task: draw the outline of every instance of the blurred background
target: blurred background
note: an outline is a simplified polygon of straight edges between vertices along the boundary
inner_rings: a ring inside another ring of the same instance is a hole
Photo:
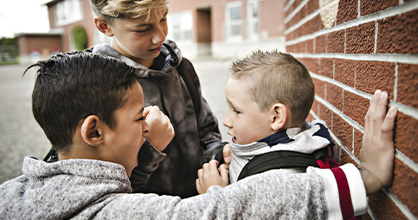
[[[308,120],[321,119],[327,122],[332,137],[339,148],[339,163],[358,163],[364,127],[363,119],[367,111],[371,97],[377,88],[389,92],[390,104],[398,107],[394,138],[396,150],[394,185],[369,197],[369,207],[364,219],[417,219],[418,213],[418,88],[418,0],[254,0],[172,0],[169,6],[168,20],[169,32],[167,38],[176,42],[181,49],[184,56],[192,60],[201,81],[202,92],[218,119],[224,140],[230,140],[222,123],[228,108],[225,101],[224,92],[229,66],[234,59],[243,57],[255,49],[266,50],[276,49],[290,53],[306,65],[315,83],[316,96]],[[31,155],[43,158],[50,148],[49,142],[33,118],[31,111],[31,94],[36,73],[32,69],[22,78],[22,73],[31,64],[59,52],[84,49],[100,43],[109,43],[110,39],[96,30],[92,22],[93,14],[88,0],[0,0],[0,183],[21,174],[21,166],[24,156]]]

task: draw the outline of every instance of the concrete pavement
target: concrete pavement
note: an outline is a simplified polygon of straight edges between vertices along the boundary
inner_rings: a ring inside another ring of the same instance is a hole
[[[31,109],[31,96],[33,88],[35,76],[35,69],[29,70],[24,77],[22,77],[23,71],[30,65],[10,65],[8,66],[0,66],[0,169],[0,184],[7,180],[15,177],[21,174],[21,170],[23,158],[27,155],[31,155],[42,158],[46,155],[50,148],[50,143],[41,129],[33,117]],[[222,123],[227,113],[227,106],[224,93],[230,61],[220,61],[209,59],[200,59],[198,60],[192,60],[201,82],[203,95],[211,107],[219,122],[219,126],[224,140],[230,140],[226,130]]]
[[[21,167],[24,156],[31,155],[43,158],[50,148],[50,144],[43,132],[33,117],[31,109],[31,97],[35,76],[35,69],[28,71],[24,77],[21,76],[28,65],[11,65],[9,66],[0,66],[0,155],[0,183],[21,174]]]

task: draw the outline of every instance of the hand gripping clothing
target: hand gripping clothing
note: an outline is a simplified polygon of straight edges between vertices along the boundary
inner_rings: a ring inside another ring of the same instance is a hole
[[[158,152],[147,142],[142,147],[138,158],[139,166],[132,171],[131,181],[134,192],[148,192],[160,194],[177,195],[183,197],[188,197],[197,194],[195,183],[197,176],[197,171],[203,163],[213,159],[215,154],[223,149],[224,144],[221,140],[217,120],[202,96],[198,77],[190,61],[184,58],[174,42],[166,41],[159,56],[154,60],[153,69],[147,68],[122,55],[106,44],[97,45],[92,48],[92,53],[99,53],[117,58],[136,68],[136,73],[143,89],[145,106],[156,105],[171,119],[175,132],[175,137],[162,153]],[[178,68],[183,71],[184,77],[179,75]]]
[[[351,200],[356,204],[355,209],[356,215],[365,213],[367,206],[367,200],[360,173],[352,164],[345,165],[340,168],[350,187],[350,198],[345,194],[338,194],[340,180],[334,177],[332,172],[327,169],[308,168],[307,172],[303,174],[281,174],[276,171],[270,171],[249,177],[223,188],[218,186],[210,187],[206,194],[184,199],[172,196],[159,196],[155,194],[130,193],[132,189],[124,167],[118,164],[102,161],[82,159],[71,159],[48,163],[33,157],[25,157],[23,164],[23,175],[8,181],[0,185],[0,219],[151,219],[334,219],[342,219],[341,211],[339,200]]]

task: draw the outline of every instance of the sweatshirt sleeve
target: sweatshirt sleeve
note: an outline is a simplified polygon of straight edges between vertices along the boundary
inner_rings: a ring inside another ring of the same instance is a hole
[[[130,177],[136,177],[130,179],[133,191],[137,191],[147,183],[152,173],[159,167],[159,163],[165,158],[166,154],[161,152],[156,149],[147,141],[146,141],[141,148],[138,154],[138,160],[139,162],[138,166],[133,169],[132,174],[136,173]]]
[[[347,164],[342,166],[330,169],[321,169],[310,167],[307,172],[316,174],[322,178],[324,185],[324,196],[327,208],[329,212],[328,219],[347,219],[354,216],[358,216],[366,213],[367,207],[367,197],[365,187],[359,170],[352,164]]]
[[[336,191],[327,188],[338,188],[338,182],[331,171],[310,168],[307,173],[297,174],[284,174],[274,170],[249,177],[223,188],[218,186],[213,186],[204,194],[185,199],[169,196],[160,196],[153,194],[128,194],[122,195],[106,205],[96,217],[105,216],[110,218],[175,219],[342,219],[341,212]],[[340,168],[349,179],[349,188],[363,185],[359,173],[353,165],[349,166],[345,165]],[[367,204],[364,188],[362,193],[351,193],[351,200],[359,203],[354,209],[360,214],[365,211]]]

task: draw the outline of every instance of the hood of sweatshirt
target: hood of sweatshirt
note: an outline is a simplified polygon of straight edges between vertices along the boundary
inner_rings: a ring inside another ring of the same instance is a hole
[[[5,209],[0,211],[0,219],[67,219],[73,217],[87,208],[93,212],[106,204],[104,200],[110,197],[115,196],[119,193],[131,192],[131,188],[129,180],[124,167],[118,164],[96,160],[76,159],[64,160],[52,163],[48,163],[33,157],[25,157],[22,170],[23,175],[4,183],[0,187],[1,196],[0,209]]]
[[[151,69],[144,66],[132,60],[113,49],[110,45],[106,44],[100,44],[94,46],[92,52],[97,53],[103,54],[117,58],[124,61],[127,64],[136,68],[136,73],[139,78],[147,78],[151,76],[157,78],[161,77],[165,77],[182,62],[182,55],[180,50],[177,46],[175,42],[168,40],[166,40],[163,45],[158,59],[162,61],[159,65],[157,69]]]

